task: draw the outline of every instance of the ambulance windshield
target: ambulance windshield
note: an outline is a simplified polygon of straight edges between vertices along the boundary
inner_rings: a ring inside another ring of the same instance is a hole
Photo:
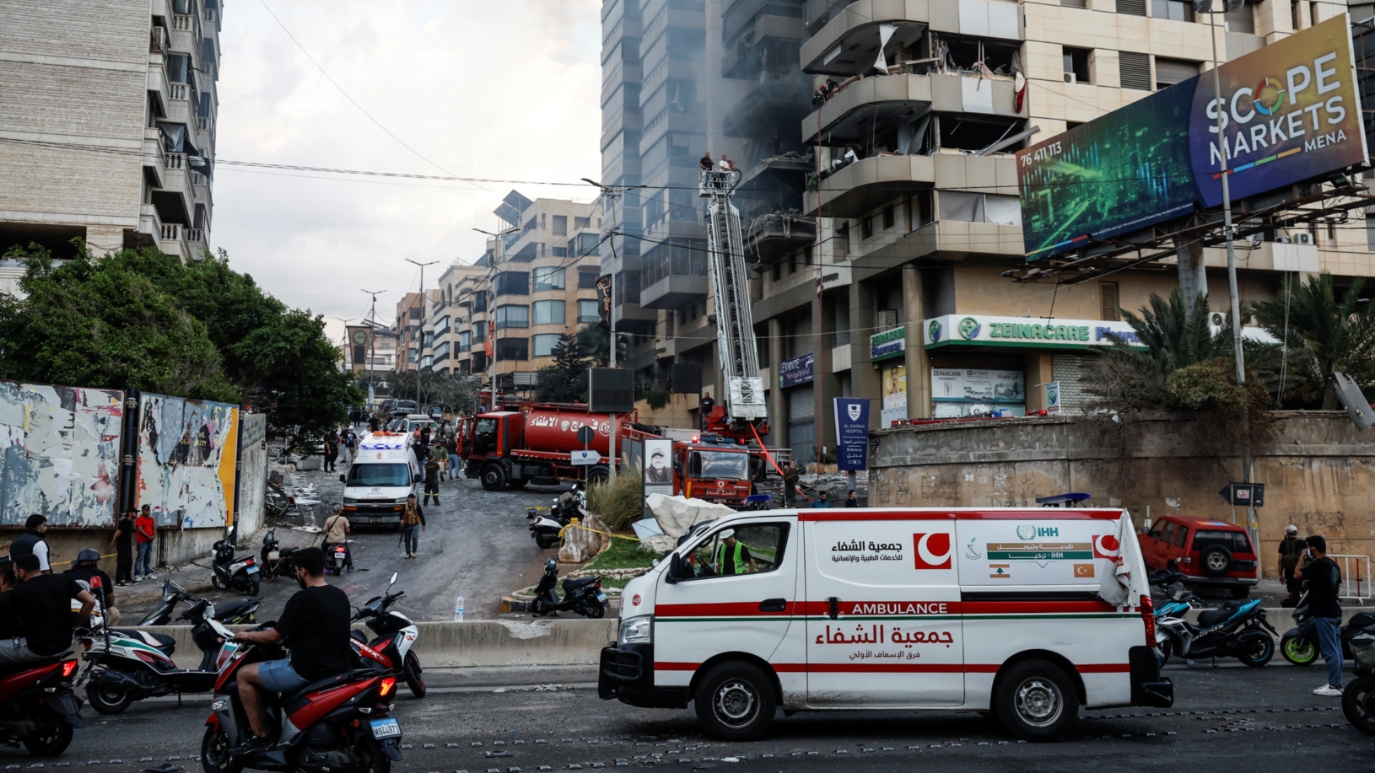
[[[408,465],[401,463],[375,464],[359,463],[353,465],[350,469],[346,483],[347,487],[409,487],[411,483],[410,471]]]

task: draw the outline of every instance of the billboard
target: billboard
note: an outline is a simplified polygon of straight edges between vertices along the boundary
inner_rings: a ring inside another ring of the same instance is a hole
[[[54,527],[109,527],[115,520],[123,415],[123,391],[0,382],[0,509],[0,526],[20,527],[31,514],[43,514]]]
[[[1231,198],[1242,199],[1366,162],[1367,150],[1356,86],[1349,22],[1342,14],[1219,67],[1222,93],[1218,99],[1212,71],[1202,74],[1017,153],[1025,250],[1030,262],[1191,214],[1196,208],[1221,206],[1221,153],[1227,152]],[[1223,119],[1223,142],[1219,142],[1217,125],[1219,111]]]
[[[238,408],[230,404],[198,401],[145,393],[140,398],[139,433],[139,453],[137,467],[137,507],[150,504],[153,516],[159,526],[186,529],[228,526],[233,511],[238,437]]]

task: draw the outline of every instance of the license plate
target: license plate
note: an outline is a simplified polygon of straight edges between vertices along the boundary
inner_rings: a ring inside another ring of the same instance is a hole
[[[597,596],[598,601],[604,604],[607,602],[607,595],[602,592],[598,592],[596,598]]]
[[[370,517],[367,521],[371,524],[380,523],[382,519],[377,517]]]
[[[375,739],[380,740],[392,738],[399,738],[402,734],[398,722],[395,718],[374,719],[370,723],[372,730]]]
[[[247,572],[250,574],[258,574],[260,569],[256,566],[250,566],[246,568]]]

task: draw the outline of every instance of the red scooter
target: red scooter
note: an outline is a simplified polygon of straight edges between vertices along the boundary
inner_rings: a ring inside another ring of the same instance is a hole
[[[210,623],[226,641],[220,653],[218,677],[214,689],[216,696],[203,738],[201,756],[204,773],[238,773],[245,768],[275,771],[306,771],[310,773],[349,771],[388,773],[392,762],[401,760],[399,744],[402,734],[398,721],[389,714],[396,691],[396,677],[370,667],[318,681],[292,693],[265,695],[264,712],[274,746],[244,755],[230,755],[229,750],[243,743],[252,732],[238,694],[237,673],[244,664],[282,656],[280,646],[244,645],[228,640],[234,635],[215,620]]]
[[[79,714],[80,704],[72,689],[72,682],[77,676],[80,661],[60,655],[49,659],[0,667],[0,743],[11,746],[23,745],[33,755],[41,757],[55,756],[65,751],[71,742],[74,729],[84,726]]]

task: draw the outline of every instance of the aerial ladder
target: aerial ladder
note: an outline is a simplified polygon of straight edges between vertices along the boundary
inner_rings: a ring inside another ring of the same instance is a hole
[[[763,380],[761,376],[749,294],[749,278],[745,257],[740,213],[730,200],[743,175],[740,171],[719,172],[702,170],[699,180],[699,196],[707,199],[709,260],[715,298],[719,356],[726,392],[723,405],[717,405],[704,421],[706,431],[739,440],[757,439],[768,433],[768,413]]]

